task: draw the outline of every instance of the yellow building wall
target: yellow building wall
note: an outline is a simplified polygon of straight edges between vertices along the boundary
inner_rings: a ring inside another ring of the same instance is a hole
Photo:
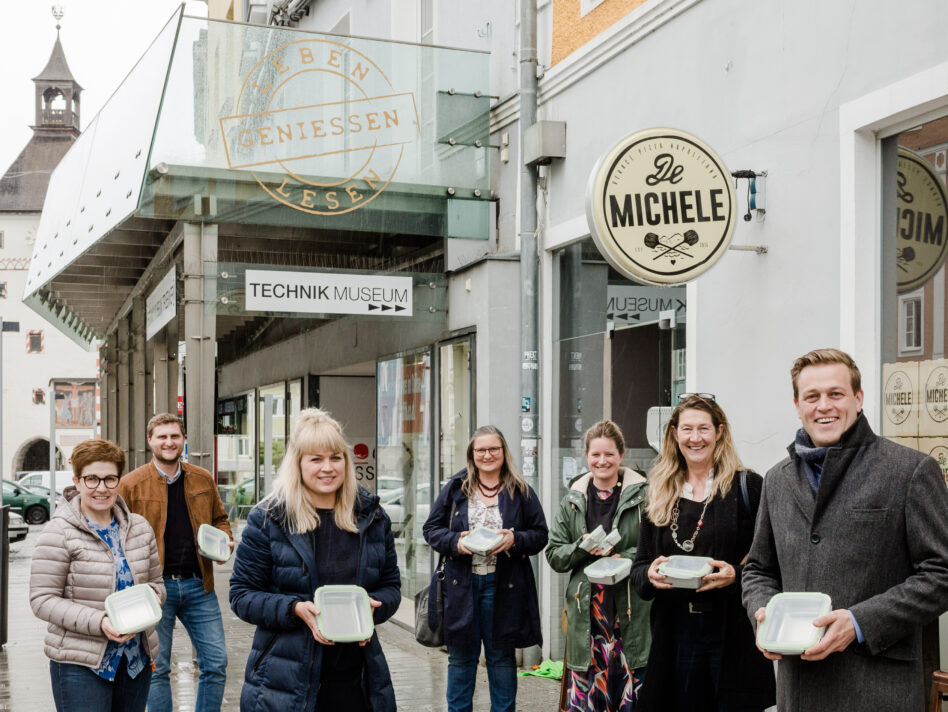
[[[554,0],[553,9],[552,65],[554,65],[585,44],[599,35],[646,1],[644,0],[606,0],[584,17],[580,17],[580,0]]]

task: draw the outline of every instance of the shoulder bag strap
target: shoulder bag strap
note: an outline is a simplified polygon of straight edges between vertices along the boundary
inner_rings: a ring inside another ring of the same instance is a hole
[[[747,474],[746,470],[740,472],[740,484],[743,504],[748,515],[752,515],[750,501],[747,483]]]

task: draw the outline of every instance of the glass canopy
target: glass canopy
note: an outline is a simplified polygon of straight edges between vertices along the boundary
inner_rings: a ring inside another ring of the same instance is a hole
[[[269,225],[344,231],[487,239],[489,193],[489,57],[486,53],[250,25],[185,16],[180,11],[164,28],[52,174],[25,293],[25,301],[55,321],[70,319],[43,288],[109,233],[135,224],[133,218]],[[82,323],[68,325],[84,341],[89,337]]]

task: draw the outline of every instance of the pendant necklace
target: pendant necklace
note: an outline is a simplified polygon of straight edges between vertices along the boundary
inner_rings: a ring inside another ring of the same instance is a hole
[[[477,487],[481,494],[486,498],[491,498],[497,495],[502,486],[502,482],[498,481],[496,485],[490,486],[484,485],[478,476],[477,483]]]
[[[711,493],[708,491],[703,508],[699,516],[696,528],[690,539],[680,542],[677,537],[679,512],[679,504],[680,498],[676,501],[671,514],[671,521],[670,528],[673,541],[679,548],[686,552],[691,552],[694,548],[694,543],[703,525],[704,516],[711,498]]]

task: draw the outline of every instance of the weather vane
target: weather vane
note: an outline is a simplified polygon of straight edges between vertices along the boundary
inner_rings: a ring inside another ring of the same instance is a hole
[[[51,10],[52,14],[54,18],[57,22],[56,27],[57,31],[60,30],[60,22],[63,16],[63,11],[62,6],[58,5],[52,5]]]

